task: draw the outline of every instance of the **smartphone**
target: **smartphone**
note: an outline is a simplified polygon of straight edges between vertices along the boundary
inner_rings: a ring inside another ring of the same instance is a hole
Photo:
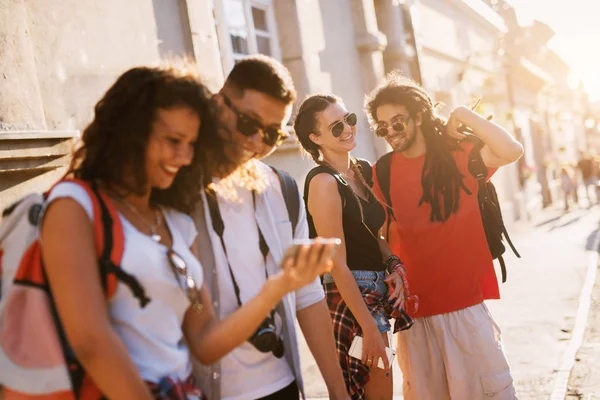
[[[290,247],[289,246],[284,255],[284,259],[291,257],[295,258],[298,252],[302,246],[308,245],[309,246],[313,245],[317,243],[317,239],[295,239]],[[332,243],[333,245],[330,254],[326,256],[328,260],[332,258],[335,252],[340,245],[342,241],[338,238],[319,238],[319,243],[324,245]]]
[[[349,351],[349,355],[353,357],[358,359],[362,359],[362,342],[363,338],[357,334],[354,338]],[[386,347],[386,353],[388,357],[388,362],[391,368],[393,362],[396,355],[396,351],[390,347]],[[383,361],[380,357],[377,366],[381,369],[385,368]]]

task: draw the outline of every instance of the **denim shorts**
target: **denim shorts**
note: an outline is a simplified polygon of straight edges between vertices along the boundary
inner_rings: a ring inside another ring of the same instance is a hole
[[[375,291],[383,296],[387,296],[388,292],[388,286],[385,281],[386,275],[385,271],[350,270],[356,281],[356,282],[359,287]],[[380,333],[385,333],[391,331],[391,325],[389,320],[384,313],[380,311],[378,312],[371,311],[372,316],[376,321]],[[323,283],[330,283],[334,282],[333,277],[329,274],[325,274],[323,277]]]

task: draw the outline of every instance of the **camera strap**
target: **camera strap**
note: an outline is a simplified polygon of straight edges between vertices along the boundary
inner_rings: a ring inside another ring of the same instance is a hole
[[[221,215],[216,192],[211,189],[207,189],[207,203],[211,217],[213,229],[218,235],[226,258],[229,271],[233,284],[238,306],[242,306],[240,295],[240,290],[231,267],[224,239],[224,233],[225,229],[224,222]],[[266,279],[268,279],[267,262],[267,256],[270,251],[257,220],[257,226],[259,238],[259,246],[264,262]],[[252,191],[253,203],[254,211],[256,211],[256,195],[255,191]],[[270,315],[273,316],[274,312],[273,310]]]

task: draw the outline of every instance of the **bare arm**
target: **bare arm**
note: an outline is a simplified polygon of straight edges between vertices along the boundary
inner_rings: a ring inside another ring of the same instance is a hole
[[[204,308],[200,314],[190,307],[184,316],[183,330],[192,351],[197,360],[206,365],[212,364],[250,338],[258,326],[281,299],[285,293],[272,281],[266,283],[261,293],[245,304],[240,309],[221,321],[216,320],[209,293],[206,288],[201,288],[201,297]]]
[[[336,350],[331,318],[325,301],[322,300],[297,312],[297,319],[308,346],[314,358],[325,381],[328,391],[330,400],[349,399],[349,398]]]
[[[347,265],[345,239],[342,218],[343,211],[341,198],[338,191],[337,183],[334,177],[328,174],[318,174],[310,182],[310,186],[308,202],[308,209],[313,218],[316,230],[319,236],[328,237],[337,237],[341,239],[341,243],[334,257],[334,266],[331,272],[337,287],[348,307],[363,330],[363,362],[365,362],[368,354],[383,358],[385,363],[386,357],[385,350],[379,347],[379,341],[384,346],[375,321],[365,303],[361,293],[351,272]],[[383,353],[379,354],[380,349]]]
[[[384,261],[388,258],[393,255],[393,253],[387,242],[384,237],[384,233],[380,231],[380,235],[378,238],[378,244]]]
[[[466,107],[462,106],[454,110],[448,122],[448,134],[456,138],[461,139],[465,136],[457,131],[459,124],[463,124],[471,128],[476,136],[482,140],[485,144],[481,150],[481,155],[485,165],[490,168],[497,168],[509,164],[518,160],[523,154],[523,147],[510,133],[503,128]]]
[[[106,398],[153,399],[150,392],[129,356],[126,348],[111,326],[107,311],[106,301],[101,286],[92,225],[84,209],[74,199],[56,199],[47,210],[43,224],[41,234],[44,261],[48,279],[56,304],[59,315],[70,344],[78,359]]]
[[[283,271],[269,278],[258,295],[253,298],[233,313],[222,320],[216,320],[209,293],[205,287],[201,288],[202,303],[204,307],[203,311],[199,313],[190,308],[184,317],[183,330],[187,340],[195,357],[203,364],[212,364],[250,338],[260,324],[286,294],[315,281],[316,277],[330,269],[332,264],[326,257],[331,251],[331,245],[327,245],[323,250],[322,245],[314,245],[300,250],[295,262],[290,259],[284,261]]]

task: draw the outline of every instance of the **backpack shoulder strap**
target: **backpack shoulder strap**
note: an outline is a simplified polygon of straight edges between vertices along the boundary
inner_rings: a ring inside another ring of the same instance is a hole
[[[286,172],[271,166],[271,168],[276,174],[280,182],[283,196],[285,201],[288,213],[289,219],[292,225],[292,233],[294,237],[299,218],[300,206],[299,191],[297,183],[293,177]]]
[[[388,214],[390,215],[391,219],[395,220],[392,206],[390,190],[391,178],[391,164],[393,152],[389,152],[381,157],[376,163],[374,167],[379,187],[384,197]]]
[[[77,184],[85,190],[91,199],[93,208],[94,230],[99,265],[101,272],[102,285],[107,299],[112,298],[116,291],[118,280],[128,286],[143,308],[150,300],[146,295],[145,290],[134,276],[124,271],[120,266],[124,251],[124,245],[125,241],[123,227],[117,211],[109,198],[97,188],[97,184],[77,179],[69,179],[68,181]]]
[[[481,149],[484,145],[484,142],[476,136],[471,134],[467,136],[467,140],[474,144],[473,148],[470,151],[468,157],[468,167],[469,173],[481,183],[485,183],[488,173],[487,167],[484,163],[480,153]]]
[[[331,168],[325,165],[318,165],[318,166],[310,170],[305,180],[304,189],[304,199],[306,204],[308,201],[308,193],[311,180],[317,175],[321,173],[326,173],[332,176],[336,179],[339,193],[342,201],[342,207],[346,205],[345,189],[348,185],[348,184],[341,175]]]
[[[495,209],[492,215],[496,215],[495,222],[496,229],[500,230],[515,255],[520,259],[520,255],[516,249],[509,235],[503,220],[496,190],[492,182],[487,182],[488,170],[481,156],[480,150],[484,145],[483,141],[476,136],[471,134],[466,139],[475,144],[468,154],[468,168],[469,172],[478,182],[479,189],[477,194],[480,211],[483,215],[483,207],[491,207]],[[505,262],[501,254],[498,258],[501,267],[502,277],[502,282],[506,282],[507,272]]]

